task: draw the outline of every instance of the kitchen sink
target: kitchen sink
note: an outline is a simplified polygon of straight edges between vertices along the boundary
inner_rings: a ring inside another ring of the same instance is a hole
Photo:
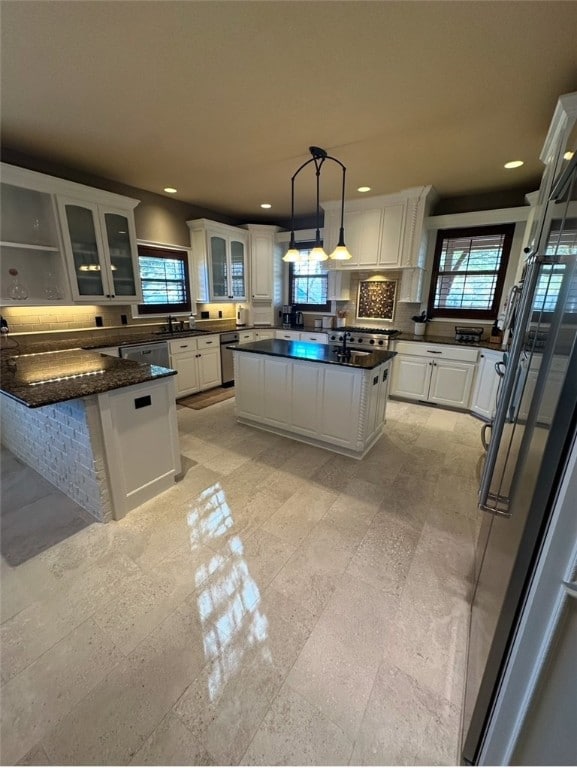
[[[201,335],[205,332],[198,330],[183,329],[185,330],[181,330],[172,332],[166,331],[157,331],[153,332],[154,335],[158,335],[168,339],[172,338],[185,337]]]

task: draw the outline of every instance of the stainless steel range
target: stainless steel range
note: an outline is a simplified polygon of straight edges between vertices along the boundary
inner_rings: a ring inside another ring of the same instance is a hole
[[[350,326],[335,330],[329,334],[329,343],[336,344],[342,342],[344,333],[348,333],[347,345],[352,348],[362,348],[367,349],[372,347],[387,350],[389,345],[389,339],[393,339],[400,334],[400,331],[395,329],[382,329]]]

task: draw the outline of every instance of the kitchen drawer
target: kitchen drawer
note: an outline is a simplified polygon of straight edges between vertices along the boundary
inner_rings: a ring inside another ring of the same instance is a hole
[[[328,344],[328,334],[322,333],[308,332],[300,333],[300,341],[309,341],[324,344]]]
[[[181,338],[183,339],[175,340],[169,342],[170,354],[173,355],[197,350],[197,338]]]
[[[416,342],[396,341],[395,350],[398,354],[415,355],[432,359],[447,359],[465,362],[477,363],[479,349],[474,348],[440,344],[428,344],[425,342]]]
[[[219,347],[220,341],[220,335],[210,335],[208,336],[202,336],[196,338],[197,346],[198,350],[203,349]]]

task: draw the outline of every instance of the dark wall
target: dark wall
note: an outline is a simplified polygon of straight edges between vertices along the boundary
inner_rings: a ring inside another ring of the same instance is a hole
[[[140,200],[140,204],[134,209],[137,238],[187,247],[190,243],[190,236],[186,221],[197,218],[205,218],[233,225],[242,223],[222,214],[141,189],[132,187],[113,180],[105,179],[61,165],[48,159],[29,156],[3,146],[1,153],[1,158],[3,162],[83,184]]]

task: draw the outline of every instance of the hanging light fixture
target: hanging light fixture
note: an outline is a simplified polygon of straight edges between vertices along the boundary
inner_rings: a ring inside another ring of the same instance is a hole
[[[289,245],[289,249],[283,258],[284,262],[296,262],[301,260],[300,252],[296,247],[294,236],[294,185],[296,176],[308,165],[312,162],[315,166],[316,182],[316,223],[315,244],[309,255],[309,260],[323,261],[329,258],[321,245],[320,230],[320,173],[325,160],[332,160],[342,167],[342,174],[341,217],[338,243],[334,251],[330,254],[330,258],[336,260],[347,260],[352,258],[344,242],[344,209],[345,187],[346,167],[337,159],[329,155],[324,149],[315,146],[309,148],[312,157],[300,166],[291,179],[291,235]]]

